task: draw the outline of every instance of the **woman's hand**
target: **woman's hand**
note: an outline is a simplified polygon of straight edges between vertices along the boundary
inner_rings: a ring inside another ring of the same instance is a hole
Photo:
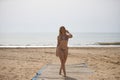
[[[66,29],[66,34],[70,37],[68,38],[72,38],[72,34],[67,30]]]

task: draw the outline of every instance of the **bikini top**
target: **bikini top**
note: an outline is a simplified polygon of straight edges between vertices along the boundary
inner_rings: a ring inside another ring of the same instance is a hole
[[[68,40],[68,36],[59,36],[59,39],[62,40]]]

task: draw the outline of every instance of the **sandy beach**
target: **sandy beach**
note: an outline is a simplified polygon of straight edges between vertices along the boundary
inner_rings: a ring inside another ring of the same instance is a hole
[[[41,67],[49,63],[50,64],[59,64],[59,59],[55,54],[55,48],[46,48],[42,47],[44,48],[0,48],[0,80],[28,80],[32,79],[32,78]],[[77,47],[79,48],[72,47],[74,48],[69,48],[69,53],[67,61],[66,65],[67,64],[74,64],[87,63],[90,68],[94,71],[94,74],[91,76],[89,80],[120,80],[120,47]]]

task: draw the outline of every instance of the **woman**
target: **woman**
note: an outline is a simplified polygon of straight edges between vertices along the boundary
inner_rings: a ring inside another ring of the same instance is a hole
[[[61,64],[61,65],[59,72],[60,76],[61,74],[62,69],[63,70],[64,76],[65,78],[66,76],[65,64],[67,59],[68,53],[68,45],[67,47],[68,43],[68,39],[71,38],[72,38],[72,34],[70,33],[68,33],[70,32],[66,30],[64,26],[61,26],[59,30],[59,35],[57,39],[58,40],[57,47],[56,51],[57,50],[56,52],[56,56],[58,56],[60,60]]]

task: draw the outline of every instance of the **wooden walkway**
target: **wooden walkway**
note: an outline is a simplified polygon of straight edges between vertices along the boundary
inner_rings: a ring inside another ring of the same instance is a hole
[[[56,64],[49,64],[45,66],[36,73],[36,75],[31,79],[34,80],[90,80],[90,75],[91,77],[94,72],[90,69],[89,68],[87,65],[88,64],[82,63],[80,64],[76,64],[66,65],[66,69],[67,77],[63,77],[63,75],[60,75],[58,74],[59,72],[60,65]]]

